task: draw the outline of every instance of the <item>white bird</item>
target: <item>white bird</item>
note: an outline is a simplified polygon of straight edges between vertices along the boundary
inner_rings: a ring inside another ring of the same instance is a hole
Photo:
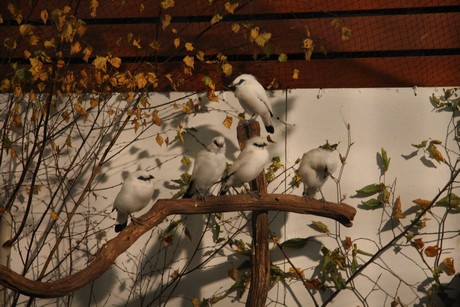
[[[115,226],[115,232],[120,232],[126,227],[129,215],[134,222],[139,222],[132,215],[132,213],[142,210],[151,201],[154,190],[153,182],[151,181],[154,177],[146,172],[144,171],[136,171],[129,174],[129,175],[124,182],[120,191],[116,197],[112,208],[117,211],[117,223]]]
[[[246,142],[246,145],[230,168],[228,175],[224,178],[224,182],[220,194],[224,196],[230,187],[238,186],[236,185],[254,180],[261,172],[269,159],[269,154],[265,147],[267,145],[261,137],[253,137]]]
[[[235,79],[232,83],[235,88],[235,94],[244,110],[253,117],[260,115],[268,133],[274,133],[274,128],[272,119],[273,113],[269,99],[264,88],[253,75],[247,74],[242,74]]]
[[[207,148],[200,151],[196,156],[189,186],[183,197],[184,198],[192,198],[196,193],[198,197],[204,197],[208,192],[209,188],[219,180],[223,174],[226,166],[225,149],[226,149],[224,136],[219,136],[214,138]]]
[[[304,154],[301,160],[298,172],[304,185],[304,190],[303,195],[310,198],[313,198],[317,192],[327,180],[332,173],[336,170],[337,164],[330,150],[319,147],[311,150]]]

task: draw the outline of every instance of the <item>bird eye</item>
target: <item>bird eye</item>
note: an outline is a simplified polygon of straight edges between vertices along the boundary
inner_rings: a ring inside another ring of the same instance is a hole
[[[223,147],[223,144],[220,143],[216,140],[213,141],[213,142],[216,146],[220,148],[221,147]]]
[[[246,81],[245,79],[241,79],[237,84],[237,85],[241,85],[242,83]]]

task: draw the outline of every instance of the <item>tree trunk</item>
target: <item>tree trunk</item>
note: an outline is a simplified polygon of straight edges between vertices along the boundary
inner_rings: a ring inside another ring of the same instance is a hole
[[[12,233],[12,226],[11,224],[12,220],[11,216],[8,212],[4,212],[0,217],[0,265],[7,267],[9,267],[11,250],[11,247],[2,247],[4,242],[8,241],[11,237]],[[0,285],[0,306],[7,306],[7,288]]]
[[[270,261],[268,239],[269,241],[268,224],[268,211],[264,210],[258,210],[252,212],[252,238],[251,261],[251,281],[246,306],[264,306],[268,295],[270,276]],[[240,124],[237,128],[237,138],[242,150],[246,141],[255,136],[260,136],[260,124],[256,121],[250,121],[250,124]],[[267,190],[265,176],[265,170],[263,170],[256,179],[250,183],[251,191],[256,191],[260,194],[266,194]]]

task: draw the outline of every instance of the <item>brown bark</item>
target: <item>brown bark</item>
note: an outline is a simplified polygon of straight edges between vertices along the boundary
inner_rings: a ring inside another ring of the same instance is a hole
[[[309,214],[327,217],[338,221],[348,227],[352,226],[352,221],[356,213],[355,208],[345,204],[327,203],[326,205],[321,201],[313,199],[307,199],[301,196],[278,194],[262,194],[260,198],[255,198],[248,195],[229,195],[214,197],[201,201],[196,199],[184,199],[180,200],[162,199],[158,200],[147,213],[140,217],[143,225],[138,225],[131,223],[120,234],[109,241],[104,245],[89,265],[79,272],[57,280],[48,282],[41,282],[28,279],[4,266],[0,266],[0,284],[20,293],[26,295],[45,298],[58,297],[68,295],[95,280],[110,268],[118,256],[127,250],[142,235],[163,221],[167,216],[175,214],[203,214],[242,211],[266,210],[292,212],[302,214]]]

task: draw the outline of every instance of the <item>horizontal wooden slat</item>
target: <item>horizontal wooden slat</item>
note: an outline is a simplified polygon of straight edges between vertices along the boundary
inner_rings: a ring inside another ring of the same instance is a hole
[[[202,92],[206,90],[202,80],[203,76],[210,76],[217,84],[217,90],[228,89],[226,86],[240,73],[253,73],[266,87],[276,78],[280,88],[347,88],[370,87],[454,86],[458,86],[460,78],[460,55],[453,56],[402,57],[380,58],[365,58],[305,61],[298,60],[281,63],[275,61],[247,62],[230,62],[233,66],[233,75],[226,78],[219,72],[215,65],[197,64],[193,76],[183,74],[183,66],[176,63],[160,64],[154,69],[158,76],[163,76],[167,73],[171,73],[176,78],[183,78],[184,82],[176,89],[182,91],[193,91]],[[122,70],[139,71],[153,71],[152,67],[144,63],[122,65]],[[168,91],[173,90],[164,76],[157,91]],[[8,65],[0,65],[0,75],[5,76],[12,74]],[[74,70],[77,76],[80,70],[85,69],[85,65],[71,65],[70,69]],[[294,69],[299,69],[299,79],[292,79]]]
[[[240,7],[235,14],[252,14],[306,12],[339,11],[362,10],[374,10],[400,8],[427,7],[440,6],[451,6],[460,4],[455,0],[445,0],[441,1],[427,0],[410,1],[396,0],[375,1],[363,0],[347,1],[339,0],[327,1],[313,0],[309,1],[295,0],[242,0],[238,2]],[[160,12],[160,1],[131,0],[127,1],[116,0],[114,1],[107,1],[99,0],[99,5],[97,9],[97,18],[135,18],[153,16],[159,16]],[[22,13],[25,19],[39,20],[41,11],[45,9],[49,11],[55,8],[62,8],[66,5],[71,7],[76,16],[80,18],[92,18],[90,14],[90,6],[91,0],[74,1],[68,0],[60,0],[38,1],[34,7],[30,5],[31,1],[27,0],[13,1],[19,4],[23,9]],[[194,16],[213,15],[217,13],[225,14],[224,3],[229,0],[216,0],[211,3],[207,0],[189,0],[185,1],[175,1],[175,7],[163,11],[172,16]],[[11,18],[6,7],[6,1],[2,1],[2,5],[0,5],[0,13],[5,18]],[[143,4],[143,10],[140,9]]]
[[[306,26],[316,44],[316,51],[323,50],[327,52],[356,52],[376,50],[399,50],[444,49],[460,48],[460,14],[452,13],[438,14],[395,16],[382,16],[343,18],[339,20],[340,26],[332,24],[333,18],[324,19],[260,21],[252,25],[260,27],[260,32],[268,32],[272,34],[270,41],[270,48],[272,53],[302,53],[302,42],[306,37]],[[174,38],[180,38],[183,42],[190,42],[194,44],[195,48],[211,54],[219,50],[226,54],[251,54],[262,49],[250,43],[248,38],[250,30],[242,25],[239,33],[232,32],[232,23],[223,22],[212,27],[207,23],[177,24],[173,26],[179,33],[172,33],[170,29],[158,31],[157,39],[161,47],[157,55],[164,56],[187,54],[191,52],[179,52],[182,48],[176,49],[173,43]],[[124,57],[150,56],[155,55],[154,50],[148,46],[156,37],[156,25],[147,25],[130,24],[126,25],[90,25],[82,41],[92,47],[97,55],[110,53],[115,56]],[[0,42],[7,37],[15,38],[20,36],[18,27],[4,27],[0,35]],[[51,26],[45,27],[36,27],[36,33],[41,34],[41,41],[51,37]],[[15,54],[20,57],[26,49],[31,49],[27,39],[21,39]],[[345,42],[341,38],[341,26],[349,27],[352,31],[351,38]],[[139,49],[127,42],[128,34],[132,34],[133,38],[139,41],[143,48]],[[7,53],[4,48],[0,53],[0,57],[4,57]]]

